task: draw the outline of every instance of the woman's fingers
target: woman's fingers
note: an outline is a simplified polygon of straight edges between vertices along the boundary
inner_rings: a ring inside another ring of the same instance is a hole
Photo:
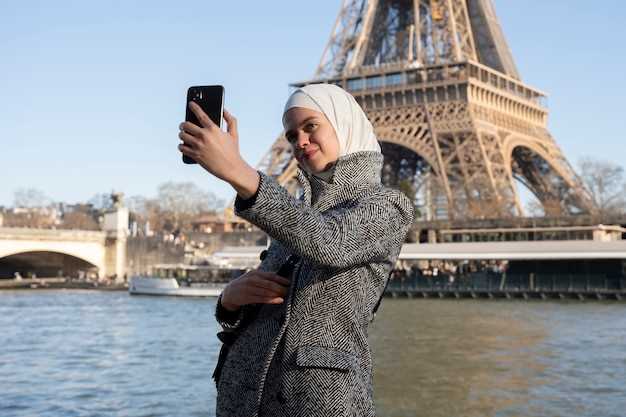
[[[200,137],[202,134],[202,128],[190,122],[184,122],[179,125],[180,130],[193,135],[193,136]]]
[[[265,297],[258,297],[260,298],[255,298],[251,300],[250,300],[249,304],[279,304],[283,302],[284,302],[284,298],[280,297],[275,297],[271,298]]]
[[[276,293],[275,291],[258,287],[249,287],[248,290],[248,294],[251,296],[264,298],[271,299],[284,296],[286,293],[284,294],[280,293]]]
[[[190,147],[184,144],[179,144],[178,147],[179,151],[185,155],[190,157],[194,159],[197,157],[196,153],[193,148]]]
[[[242,304],[263,303],[279,303],[283,301],[286,294],[276,293],[275,291],[264,288],[258,287],[251,285],[246,285],[245,289],[244,289],[239,293],[242,297]]]
[[[251,304],[279,304],[284,302],[284,297],[279,297],[275,295],[271,295],[255,294],[248,293],[244,295],[240,294],[236,297],[236,305],[239,306]]]
[[[213,128],[217,126],[210,118],[202,109],[196,102],[190,101],[189,103],[189,107],[196,116],[202,127],[207,128]]]
[[[233,138],[238,139],[238,126],[236,118],[229,112],[225,109],[223,111],[224,120],[225,119],[227,123],[227,130],[228,132]]]
[[[231,283],[228,293],[233,299],[237,305],[242,305],[259,303],[264,304],[279,304],[283,303],[288,292],[288,287],[291,283],[290,280],[270,272],[266,272],[257,270],[253,270],[242,276]]]
[[[262,278],[268,280],[270,280],[279,284],[287,286],[291,284],[291,280],[287,278],[281,276],[274,273],[261,271],[254,271],[254,273],[258,275]]]
[[[260,288],[269,291],[275,295],[285,295],[287,292],[287,287],[268,280],[262,279],[250,279],[250,284],[257,288]]]
[[[185,145],[191,148],[195,148],[198,144],[198,139],[192,135],[183,131],[181,131],[178,136],[183,141]]]
[[[274,274],[269,276],[266,279],[273,281],[282,285],[287,285],[287,286],[291,284],[291,280],[287,278],[277,275]]]

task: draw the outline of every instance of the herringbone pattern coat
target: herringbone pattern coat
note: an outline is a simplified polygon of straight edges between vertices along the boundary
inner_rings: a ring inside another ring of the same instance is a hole
[[[308,417],[374,416],[371,355],[368,340],[368,325],[372,318],[372,311],[382,292],[413,218],[413,205],[403,193],[381,186],[382,154],[365,150],[339,158],[332,180],[327,183],[302,171],[297,174],[304,190],[303,198],[295,199],[272,178],[261,173],[260,190],[250,206],[238,199],[235,203],[236,214],[261,228],[273,239],[260,269],[275,272],[291,253],[302,257],[294,272],[286,301],[279,305],[245,305],[234,318],[218,305],[215,316],[225,330],[240,332],[227,357],[217,389],[217,416]],[[257,316],[246,326],[241,326],[242,320],[251,313]]]

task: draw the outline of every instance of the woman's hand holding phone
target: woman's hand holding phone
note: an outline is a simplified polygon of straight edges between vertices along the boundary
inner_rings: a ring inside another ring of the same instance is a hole
[[[183,142],[177,147],[183,154],[192,158],[211,174],[231,184],[242,198],[247,199],[256,193],[259,183],[259,176],[255,169],[249,166],[241,156],[239,149],[239,140],[237,128],[237,119],[224,109],[224,118],[227,124],[227,131],[225,132],[209,118],[199,105],[193,102],[188,102],[189,107],[198,119],[200,126],[190,122],[184,122],[179,125],[180,132],[179,137]]]
[[[221,304],[226,310],[235,311],[244,305],[257,303],[262,304],[279,304],[283,302],[290,284],[290,280],[273,273],[256,270],[252,270],[231,281],[224,289],[221,296]]]
[[[188,121],[181,123],[179,137],[184,142],[179,145],[179,150],[184,154],[194,159],[208,171],[219,178],[227,181],[232,173],[232,167],[241,164],[241,159],[238,140],[237,121],[230,113],[224,110],[224,118],[228,126],[227,133],[218,127],[200,107],[199,105],[189,101],[188,106],[198,119],[200,126]]]

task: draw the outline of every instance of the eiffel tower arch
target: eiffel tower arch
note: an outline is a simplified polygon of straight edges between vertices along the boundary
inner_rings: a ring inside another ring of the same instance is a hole
[[[547,128],[548,111],[545,104],[546,94],[522,82],[500,26],[491,0],[344,0],[329,40],[313,79],[293,86],[322,82],[338,84],[351,93],[363,108],[373,125],[385,156],[382,181],[388,186],[396,186],[406,180],[423,200],[421,204],[431,218],[472,219],[520,216],[524,215],[517,184],[527,187],[543,205],[546,215],[588,214],[594,210],[591,199]],[[296,162],[282,133],[257,167],[273,176],[290,191],[297,192]]]

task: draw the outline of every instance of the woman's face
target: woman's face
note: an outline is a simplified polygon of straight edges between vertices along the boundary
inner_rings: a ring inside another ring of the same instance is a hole
[[[318,173],[324,171],[332,166],[339,156],[339,142],[334,129],[324,114],[310,109],[298,107],[293,107],[285,114],[285,134],[286,138],[291,145],[295,157],[301,166],[307,171],[313,173]]]

